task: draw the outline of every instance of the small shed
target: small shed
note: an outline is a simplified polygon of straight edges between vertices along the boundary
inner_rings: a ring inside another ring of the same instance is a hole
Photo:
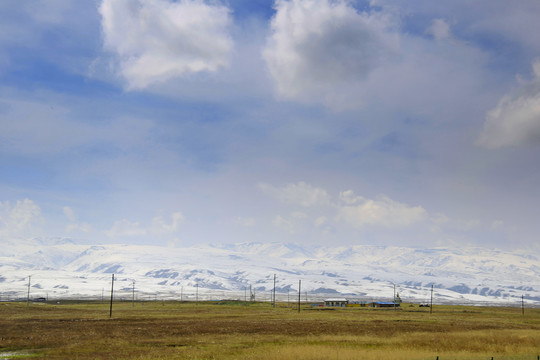
[[[325,307],[343,307],[347,306],[348,302],[348,300],[344,298],[328,298],[330,299],[325,299],[324,302]]]

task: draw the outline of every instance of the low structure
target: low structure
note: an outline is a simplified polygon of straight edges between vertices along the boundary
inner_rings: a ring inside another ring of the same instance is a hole
[[[347,306],[348,302],[348,300],[344,298],[330,298],[324,300],[324,306],[327,307],[343,307]]]
[[[373,302],[369,304],[372,307],[384,308],[384,307],[388,308],[389,307],[400,307],[400,304],[397,302]]]

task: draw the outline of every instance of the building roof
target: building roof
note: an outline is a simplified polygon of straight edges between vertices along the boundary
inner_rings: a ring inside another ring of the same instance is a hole
[[[323,301],[328,302],[348,302],[348,300],[344,298],[328,298],[330,299],[326,299]]]

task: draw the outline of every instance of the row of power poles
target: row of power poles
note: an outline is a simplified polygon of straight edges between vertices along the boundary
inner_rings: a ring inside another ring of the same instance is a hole
[[[115,279],[114,274],[112,274],[111,283],[110,302],[110,306],[109,317],[112,317],[112,313],[114,296],[114,283]],[[273,279],[273,288],[271,298],[271,304],[275,309],[276,303],[276,274],[274,274]],[[27,299],[27,307],[30,305],[30,300],[31,276],[28,276]],[[299,280],[298,291],[298,312],[300,312],[301,298],[301,280]],[[434,287],[435,286],[431,285],[430,298],[430,313],[434,312],[433,311],[433,295]],[[133,279],[132,284],[132,307],[134,307],[135,297],[135,282]],[[250,284],[250,301],[255,301],[255,294]],[[394,310],[396,310],[396,286],[394,283],[394,306]],[[522,314],[524,314],[524,297],[522,294],[521,301],[521,306]],[[196,302],[198,305],[198,284],[197,282],[196,287]],[[183,288],[182,286],[181,295],[181,301],[183,301]],[[103,289],[102,291],[102,303],[103,301]],[[247,297],[245,293],[245,301],[247,301]],[[245,287],[245,292],[247,289]]]

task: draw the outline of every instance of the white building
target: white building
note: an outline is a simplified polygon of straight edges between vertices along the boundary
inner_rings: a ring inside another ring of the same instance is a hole
[[[344,298],[330,298],[324,300],[324,303],[326,307],[344,307],[348,304],[348,300]]]

